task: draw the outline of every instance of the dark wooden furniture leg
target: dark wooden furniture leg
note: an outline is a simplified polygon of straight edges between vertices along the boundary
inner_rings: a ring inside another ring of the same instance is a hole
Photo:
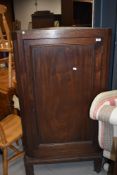
[[[30,163],[28,159],[30,159],[26,156],[24,157],[24,161],[25,167],[26,175],[34,175],[34,168],[32,163]]]
[[[116,175],[117,173],[117,137],[114,137],[113,140],[114,149],[115,157],[115,161],[113,166],[112,175]]]
[[[115,161],[111,161],[109,168],[108,175],[116,175],[117,173],[117,137],[114,137],[113,140],[113,144],[112,151],[115,156]]]
[[[114,164],[113,175],[117,175],[117,159]]]
[[[99,159],[95,159],[94,162],[94,172],[95,170],[98,174],[101,170],[102,168],[102,158],[97,158]]]

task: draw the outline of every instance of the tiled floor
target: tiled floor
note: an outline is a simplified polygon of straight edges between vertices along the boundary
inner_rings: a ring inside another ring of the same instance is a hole
[[[85,162],[69,163],[54,164],[44,165],[36,165],[34,169],[35,169],[35,175],[104,175],[108,174],[104,171],[98,174],[97,173],[93,171],[93,163],[92,161],[89,161]],[[11,162],[9,166],[9,175],[25,175],[25,170],[24,166],[23,159],[19,158],[21,159],[14,161],[16,162]],[[0,156],[0,175],[4,175],[2,173],[2,167],[1,154]]]

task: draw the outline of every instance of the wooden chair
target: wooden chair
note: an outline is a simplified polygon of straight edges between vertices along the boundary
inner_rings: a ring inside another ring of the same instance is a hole
[[[24,152],[23,151],[18,149],[13,143],[17,142],[22,136],[22,133],[21,120],[19,116],[15,114],[11,114],[9,115],[1,121],[0,122],[0,148],[3,152],[3,175],[8,175],[8,165],[9,161],[14,160],[19,157],[24,155]],[[9,157],[8,154],[8,150],[9,148],[14,151],[13,155]]]
[[[13,50],[13,45],[12,43],[10,30],[6,19],[5,14],[7,10],[7,7],[3,5],[0,4],[0,14],[2,18],[2,22],[3,26],[0,26],[0,52],[4,53],[5,51],[8,55],[8,57],[2,58],[0,60],[0,64],[5,63],[9,64],[8,65],[8,86],[11,87],[12,87],[12,66]]]
[[[9,95],[8,97],[3,94],[0,93],[0,100],[1,108],[3,108],[3,110],[0,109],[0,149],[2,150],[3,154],[2,153],[3,161],[3,175],[8,175],[8,165],[9,161],[14,160],[19,157],[22,156],[23,156],[24,153],[23,152],[17,144],[18,140],[21,139],[22,135],[22,128],[21,121],[20,117],[16,114],[16,110],[14,108],[18,107],[14,104],[13,105],[14,90],[13,92],[11,88],[9,91]],[[8,155],[8,151],[9,149],[13,150],[13,154],[9,156]]]

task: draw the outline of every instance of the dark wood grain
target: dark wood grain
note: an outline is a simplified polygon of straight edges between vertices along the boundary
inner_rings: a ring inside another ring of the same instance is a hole
[[[27,175],[33,174],[31,166],[36,163],[47,163],[84,160],[94,160],[95,170],[98,172],[101,166],[96,166],[101,164],[101,150],[98,145],[98,127],[96,121],[92,121],[89,117],[89,111],[92,100],[99,92],[107,90],[108,84],[108,75],[109,51],[111,32],[109,29],[90,29],[68,28],[51,28],[43,30],[17,32],[14,36],[14,45],[17,82],[20,101],[22,120],[24,134],[24,147],[26,154],[26,167]],[[100,42],[95,40],[100,39]]]

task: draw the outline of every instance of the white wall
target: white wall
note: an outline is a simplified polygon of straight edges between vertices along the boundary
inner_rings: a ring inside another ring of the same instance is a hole
[[[28,27],[28,23],[31,22],[31,14],[33,14],[36,10],[35,5],[35,1],[33,0],[14,0],[14,4],[15,18],[16,19],[20,21],[21,21],[21,28],[23,29],[27,29]],[[38,12],[40,10],[49,10],[54,13],[57,14],[61,14],[61,0],[37,0],[38,5],[37,8]]]

